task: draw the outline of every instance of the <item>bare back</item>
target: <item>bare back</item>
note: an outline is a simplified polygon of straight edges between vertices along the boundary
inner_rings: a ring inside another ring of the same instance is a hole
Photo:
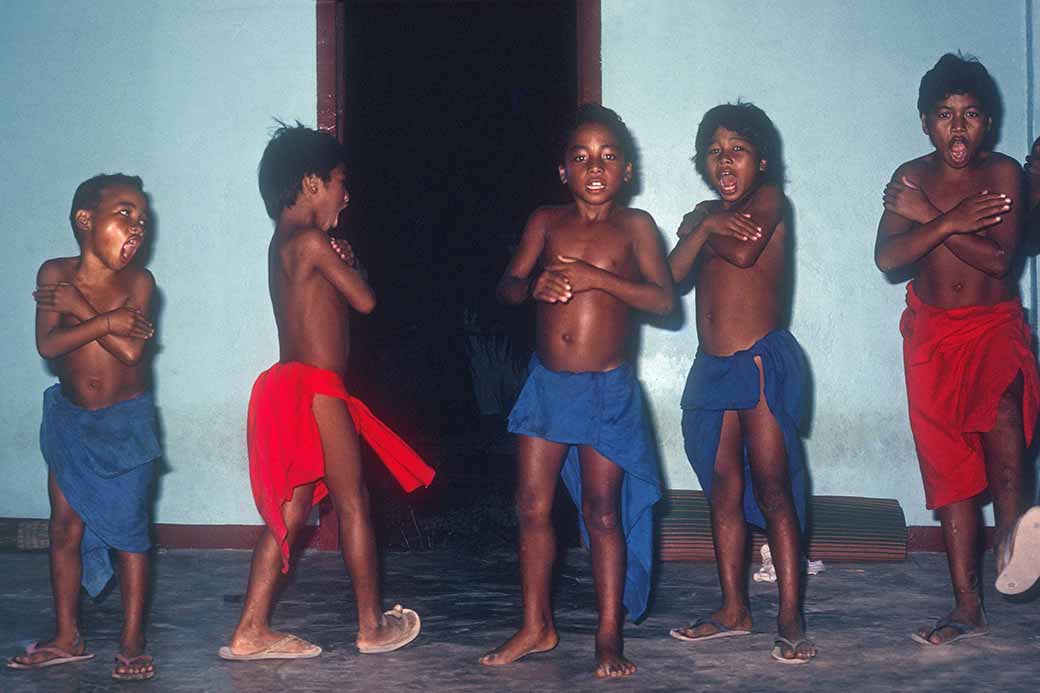
[[[323,274],[315,260],[316,245],[328,246],[326,234],[316,229],[277,229],[269,246],[269,289],[278,330],[280,362],[296,361],[344,375],[349,354],[349,303]]]

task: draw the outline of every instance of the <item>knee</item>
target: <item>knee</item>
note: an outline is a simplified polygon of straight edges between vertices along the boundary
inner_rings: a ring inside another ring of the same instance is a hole
[[[793,504],[786,476],[769,476],[764,478],[755,480],[754,486],[755,498],[762,512],[767,516],[792,509]]]
[[[54,548],[65,548],[78,547],[82,539],[84,529],[81,519],[72,511],[63,513],[52,513],[49,524],[49,541]]]
[[[587,495],[582,502],[582,513],[586,526],[590,533],[608,533],[617,531],[620,525],[620,518],[617,506],[610,497]]]
[[[362,483],[355,488],[349,489],[346,493],[342,493],[333,498],[335,509],[341,518],[363,515],[367,517],[370,511],[370,505],[369,492],[366,484]]]
[[[516,513],[520,524],[526,526],[549,524],[551,520],[552,502],[542,494],[536,493],[530,490],[518,489],[515,498]]]

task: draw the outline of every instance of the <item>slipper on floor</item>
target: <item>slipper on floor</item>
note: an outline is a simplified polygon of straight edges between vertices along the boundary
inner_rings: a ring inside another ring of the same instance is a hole
[[[129,681],[148,680],[153,678],[156,674],[154,667],[151,671],[136,673],[121,673],[117,670],[120,666],[129,668],[142,666],[153,663],[153,658],[147,654],[143,654],[132,657],[128,657],[118,652],[115,656],[117,664],[111,675],[112,679],[119,681]]]
[[[13,658],[7,661],[7,668],[22,670],[37,669],[88,660],[94,658],[94,654],[85,652],[79,655],[75,655],[58,647],[52,646],[39,647],[36,641],[28,646],[22,656],[30,656],[36,653],[53,654],[53,657],[32,664],[17,662]]]
[[[952,620],[947,617],[939,620],[923,634],[916,632],[912,633],[911,637],[914,641],[924,645],[939,647],[953,643],[959,640],[982,636],[989,634],[988,626],[980,626]],[[953,637],[940,643],[934,643],[930,639],[933,634],[947,627],[955,629],[958,633]]]
[[[285,660],[311,658],[316,657],[322,653],[322,648],[306,641],[294,635],[287,635],[268,646],[247,654],[236,654],[227,646],[222,647],[218,650],[218,654],[221,658],[232,661]],[[285,646],[290,643],[306,645],[303,649],[286,650]]]
[[[1007,595],[1015,595],[1028,591],[1040,577],[1040,505],[1031,508],[1018,519],[1009,536],[1004,543],[1002,555],[998,556],[998,576],[996,580],[996,590]]]
[[[699,618],[687,627],[672,629],[668,633],[674,638],[682,641],[691,642],[697,642],[727,637],[746,635],[750,635],[752,631],[733,628],[724,624],[713,618],[708,617],[706,618]],[[681,631],[691,631],[702,625],[710,625],[716,628],[716,632],[701,636],[690,636],[686,635]]]
[[[360,653],[367,654],[376,654],[390,652],[401,648],[411,642],[418,636],[421,629],[421,623],[418,614],[410,609],[404,609],[398,604],[391,610],[384,612],[384,617],[388,620],[395,619],[401,622],[403,626],[397,638],[389,642],[378,645],[357,646]]]
[[[804,638],[794,642],[784,637],[780,636],[774,640],[774,646],[771,651],[772,658],[784,664],[808,664],[811,658],[801,658],[796,656],[789,658],[783,656],[782,645],[787,645],[793,652],[797,653],[797,647],[810,641]]]

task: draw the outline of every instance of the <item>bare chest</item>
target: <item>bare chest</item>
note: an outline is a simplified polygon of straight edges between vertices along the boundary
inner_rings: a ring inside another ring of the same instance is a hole
[[[576,230],[566,229],[549,233],[542,258],[545,265],[555,262],[559,256],[563,256],[582,260],[601,269],[620,275],[629,275],[635,270],[634,255],[631,240],[627,234],[613,226],[604,225],[590,230]]]

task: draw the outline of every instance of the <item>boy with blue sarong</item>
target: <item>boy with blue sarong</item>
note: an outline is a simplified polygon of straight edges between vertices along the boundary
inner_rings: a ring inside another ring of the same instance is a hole
[[[40,446],[49,468],[51,578],[58,632],[48,642],[31,644],[27,651],[8,662],[10,669],[35,669],[90,659],[78,626],[78,601],[81,582],[91,596],[101,593],[113,574],[109,551],[116,550],[125,620],[112,677],[117,680],[148,680],[156,674],[152,658],[146,654],[143,628],[148,576],[148,495],[159,450],[154,402],[147,390],[145,343],[155,332],[147,314],[156,282],[149,271],[132,262],[150,228],[148,203],[139,177],[117,174],[96,176],[81,184],[74,195],[70,220],[81,251],[78,257],[48,259],[39,269],[36,291],[36,337],[39,354],[52,362],[61,381],[45,392]]]
[[[666,315],[674,305],[673,287],[653,219],[645,212],[618,205],[615,199],[632,175],[633,142],[627,128],[615,112],[598,105],[585,105],[567,139],[559,174],[574,200],[570,205],[540,208],[529,218],[518,249],[498,285],[499,299],[517,305],[532,297],[538,304],[538,340],[527,380],[509,419],[509,431],[518,434],[517,504],[524,617],[520,631],[480,660],[489,666],[506,665],[524,656],[553,649],[558,641],[550,607],[550,584],[556,549],[551,516],[557,476],[561,474],[581,513],[583,534],[590,545],[599,614],[595,651],[597,677],[628,677],[637,667],[622,655],[622,628],[624,608],[634,620],[646,610],[651,566],[652,505],[661,497],[658,472],[638,382],[624,352],[632,310]]]
[[[703,201],[685,216],[678,232],[680,240],[668,259],[676,284],[693,273],[696,281],[696,313],[699,348],[682,397],[682,426],[686,451],[710,504],[713,535],[723,601],[721,609],[671,633],[677,639],[691,642],[750,634],[752,621],[747,595],[747,521],[766,529],[777,573],[780,596],[776,639],[770,655],[781,663],[807,663],[816,653],[815,645],[807,639],[800,607],[802,549],[801,540],[805,519],[804,463],[798,432],[807,369],[804,356],[793,336],[781,326],[788,273],[786,251],[789,242],[779,135],[767,115],[750,103],[720,105],[706,112],[696,134],[695,168],[721,199]]]

